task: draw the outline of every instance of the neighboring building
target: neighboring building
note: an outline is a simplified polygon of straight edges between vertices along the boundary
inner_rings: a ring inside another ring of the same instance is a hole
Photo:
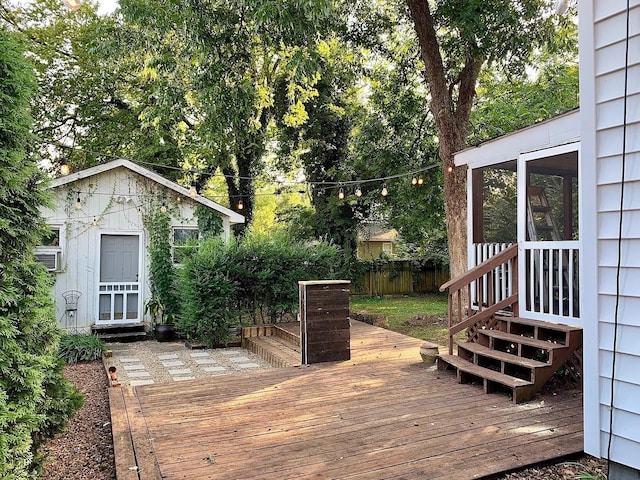
[[[609,480],[640,478],[640,170],[640,0],[579,0],[581,126],[582,146],[581,174],[583,222],[580,227],[584,256],[582,292],[584,317],[584,403],[585,451],[591,455],[610,459],[612,463]]]
[[[117,160],[52,180],[54,203],[52,208],[43,210],[43,214],[51,230],[50,234],[37,249],[36,256],[55,276],[54,296],[56,303],[56,317],[62,326],[73,331],[89,331],[92,326],[112,326],[143,323],[143,303],[150,297],[149,284],[149,262],[147,254],[148,235],[143,226],[144,215],[152,209],[160,209],[170,216],[172,229],[171,242],[174,262],[179,263],[181,249],[191,240],[198,240],[197,205],[213,210],[222,220],[224,238],[229,239],[231,225],[245,222],[243,216],[199,195],[190,196],[189,190],[153,172],[127,160]]]
[[[367,224],[362,227],[358,235],[358,244],[357,255],[360,260],[374,260],[382,258],[389,259],[393,259],[396,255],[396,243],[398,239],[398,234],[397,230],[389,228],[379,224]]]

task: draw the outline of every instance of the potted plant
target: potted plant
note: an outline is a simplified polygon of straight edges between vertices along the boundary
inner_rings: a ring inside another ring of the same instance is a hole
[[[152,317],[154,325],[155,337],[157,341],[162,342],[171,341],[174,337],[174,333],[173,316],[165,312],[165,309],[162,303],[156,296],[153,296],[146,302],[144,312],[149,314]]]

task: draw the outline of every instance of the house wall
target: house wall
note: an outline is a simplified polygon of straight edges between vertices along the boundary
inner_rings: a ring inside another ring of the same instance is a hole
[[[146,254],[147,236],[143,228],[142,217],[153,205],[160,206],[165,201],[172,226],[197,227],[197,219],[195,215],[195,204],[189,197],[179,196],[154,182],[125,168],[116,168],[91,177],[54,188],[56,208],[43,211],[47,224],[61,226],[62,263],[60,271],[52,274],[56,277],[53,293],[56,304],[56,317],[63,327],[87,330],[97,321],[97,290],[100,247],[100,234],[138,234],[142,245],[140,259],[141,297],[139,301],[141,307],[149,296],[148,279],[148,259]],[[79,290],[82,294],[79,300],[77,313],[71,318],[67,317],[63,293],[69,290]],[[75,208],[78,196],[81,202],[81,209]],[[229,222],[226,218],[225,229],[228,235]]]
[[[640,338],[640,188],[640,0],[631,0],[628,43],[628,70],[625,66],[627,0],[579,1],[582,155],[583,175],[581,184],[584,192],[593,191],[596,195],[583,195],[584,219],[595,219],[581,224],[581,237],[584,241],[584,258],[595,260],[584,264],[586,282],[582,287],[582,295],[585,302],[584,312],[594,312],[584,318],[584,332],[585,452],[596,456],[607,457],[609,444],[611,389],[612,382],[614,388],[611,461],[640,471]],[[622,230],[619,236],[621,186],[623,159],[623,137],[626,133],[626,157]],[[625,103],[627,110],[627,128],[623,128]],[[628,76],[628,92],[625,99],[625,72]],[[617,331],[617,339],[614,370],[614,336]],[[624,478],[613,470],[611,479]],[[619,273],[619,296],[616,286]],[[618,273],[618,256],[621,266]]]

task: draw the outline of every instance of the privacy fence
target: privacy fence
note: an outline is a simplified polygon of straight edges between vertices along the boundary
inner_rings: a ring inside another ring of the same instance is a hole
[[[443,266],[428,262],[402,261],[390,261],[386,262],[372,262],[368,270],[364,273],[364,277],[361,285],[352,285],[352,294],[377,296],[382,295],[397,295],[431,293],[438,292],[440,286],[449,280],[449,271],[447,266]]]

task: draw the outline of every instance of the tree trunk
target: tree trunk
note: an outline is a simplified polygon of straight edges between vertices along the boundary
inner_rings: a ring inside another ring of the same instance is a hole
[[[444,185],[444,197],[451,277],[459,276],[467,270],[467,239],[466,168],[455,168],[453,154],[465,147],[471,110],[475,93],[475,85],[484,60],[469,57],[456,79],[449,84],[437,37],[436,31],[427,0],[407,0],[418,38],[421,52],[421,57],[425,65],[425,76],[431,98],[429,107],[434,117],[439,137],[439,154],[443,163]]]

